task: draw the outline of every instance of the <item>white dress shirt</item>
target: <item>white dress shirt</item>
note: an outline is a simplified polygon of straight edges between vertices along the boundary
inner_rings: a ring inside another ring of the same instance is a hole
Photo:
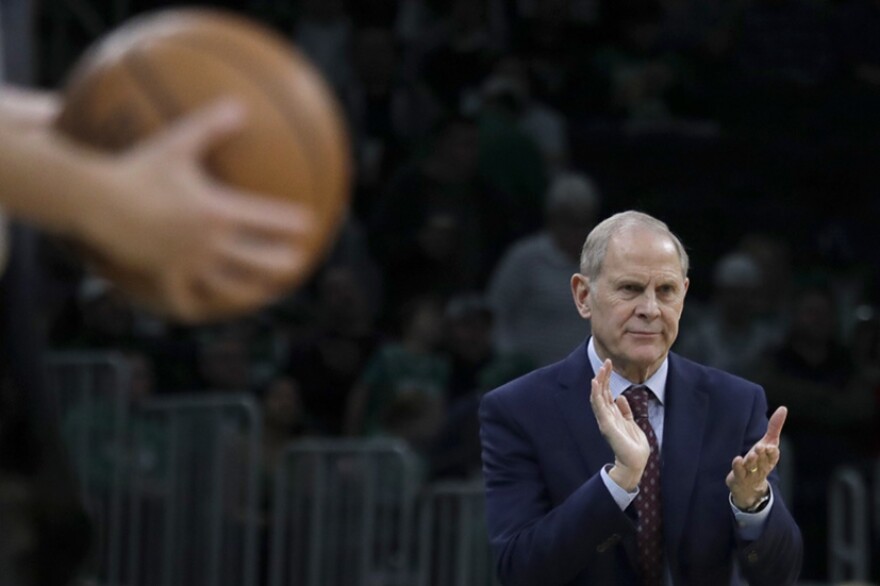
[[[648,402],[648,415],[650,424],[654,430],[661,453],[663,439],[665,390],[668,372],[668,356],[656,372],[643,383],[652,391],[654,398]],[[740,538],[747,541],[757,539],[760,535],[774,502],[773,494],[771,489],[769,503],[758,513],[748,513],[740,510],[730,501],[730,505],[734,514]],[[606,471],[612,466],[608,463],[600,472],[602,479],[616,503],[624,510],[632,503],[638,493],[638,488],[632,492],[628,492],[613,481]],[[612,371],[609,384],[612,395],[615,400],[630,386],[639,383],[635,381],[629,381],[615,371]],[[592,336],[587,345],[587,352],[594,373],[600,370],[602,363],[595,350]]]

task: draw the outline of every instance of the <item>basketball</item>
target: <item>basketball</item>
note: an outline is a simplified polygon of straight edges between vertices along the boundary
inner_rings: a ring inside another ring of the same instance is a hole
[[[62,109],[56,125],[68,137],[102,151],[120,151],[159,130],[172,121],[222,97],[233,96],[248,110],[246,126],[207,154],[204,166],[216,178],[247,191],[298,202],[309,209],[316,225],[303,245],[307,258],[306,268],[288,276],[291,289],[307,279],[330,249],[343,219],[350,195],[350,144],[341,108],[322,75],[294,45],[269,27],[238,14],[215,8],[170,8],[137,16],[98,40],[75,63],[62,87]],[[205,314],[223,318],[255,308],[224,306],[215,301]],[[117,280],[136,282],[138,277],[99,263],[98,270]]]

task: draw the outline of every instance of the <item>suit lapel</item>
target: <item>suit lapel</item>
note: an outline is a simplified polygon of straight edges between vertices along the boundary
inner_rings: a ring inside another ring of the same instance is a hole
[[[662,485],[664,506],[664,516],[667,559],[677,574],[677,553],[686,522],[686,517],[700,459],[708,407],[708,398],[705,392],[697,387],[696,380],[686,372],[680,359],[670,353],[666,393],[665,418],[664,424]]]
[[[599,431],[590,403],[590,383],[594,374],[587,358],[585,346],[580,344],[564,362],[558,379],[559,385],[556,394],[557,403],[573,438],[585,467],[586,477],[596,474],[601,466],[614,461],[613,452]]]

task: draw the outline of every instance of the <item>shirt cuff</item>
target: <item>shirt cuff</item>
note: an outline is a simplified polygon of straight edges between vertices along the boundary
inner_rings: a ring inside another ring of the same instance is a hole
[[[632,492],[628,492],[617,484],[608,474],[607,470],[612,466],[608,464],[603,466],[600,472],[601,477],[604,483],[612,497],[619,506],[621,510],[625,510],[632,502],[636,497],[638,493],[638,487]]]
[[[732,494],[729,498],[730,505],[733,511],[738,531],[740,538],[746,541],[752,541],[759,538],[763,530],[765,522],[769,515],[774,502],[774,497],[772,487],[769,487],[770,497],[768,503],[761,511],[754,513],[748,513],[737,508],[732,501]]]

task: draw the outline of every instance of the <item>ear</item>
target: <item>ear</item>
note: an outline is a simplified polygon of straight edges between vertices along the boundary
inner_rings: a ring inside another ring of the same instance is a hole
[[[591,312],[589,300],[590,290],[588,277],[579,273],[575,273],[571,279],[571,288],[574,301],[579,314],[585,319],[591,319]]]

